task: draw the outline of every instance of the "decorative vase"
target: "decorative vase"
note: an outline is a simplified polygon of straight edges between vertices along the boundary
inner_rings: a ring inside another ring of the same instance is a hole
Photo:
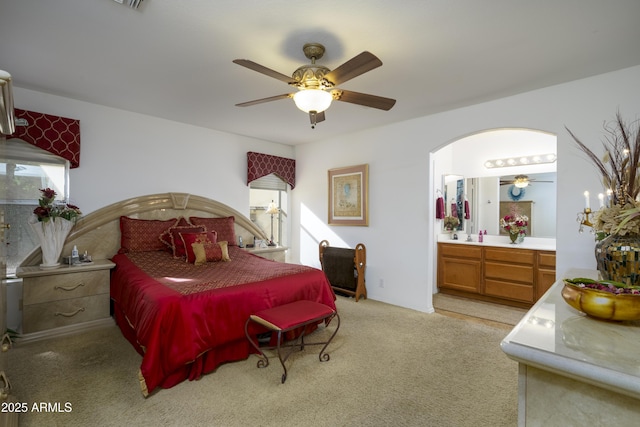
[[[66,239],[74,224],[74,222],[58,217],[56,218],[50,218],[49,220],[40,222],[35,219],[30,222],[32,228],[39,238],[42,254],[42,263],[39,268],[46,269],[56,268],[60,266],[60,257]]]
[[[597,243],[595,249],[595,255],[597,263],[597,268],[603,279],[624,283],[628,285],[640,285],[640,236],[636,235],[609,235],[604,239]]]
[[[518,233],[520,232],[510,232],[509,235],[510,239],[512,244],[518,244],[523,242],[524,238],[524,234]]]

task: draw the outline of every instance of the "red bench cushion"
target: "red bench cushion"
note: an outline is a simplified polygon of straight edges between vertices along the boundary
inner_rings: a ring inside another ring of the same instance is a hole
[[[327,305],[307,300],[301,300],[264,310],[250,316],[252,320],[261,324],[264,326],[273,330],[289,330],[315,320],[322,320],[332,315],[335,311]]]

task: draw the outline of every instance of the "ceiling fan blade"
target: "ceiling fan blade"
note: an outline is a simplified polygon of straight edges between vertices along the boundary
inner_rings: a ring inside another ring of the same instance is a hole
[[[283,95],[279,95],[266,98],[259,99],[242,103],[236,104],[236,106],[243,107],[251,106],[254,105],[268,102],[287,98],[290,98],[294,95],[290,94],[281,94]]]
[[[341,65],[324,76],[324,78],[335,86],[337,86],[351,79],[382,65],[382,61],[369,52],[365,51]]]
[[[249,60],[243,59],[236,59],[232,62],[237,64],[258,72],[281,81],[288,84],[295,83],[294,79],[291,77],[278,72],[261,65]]]
[[[331,92],[335,100],[356,104],[388,111],[396,104],[396,100],[388,98],[345,90],[333,90]]]

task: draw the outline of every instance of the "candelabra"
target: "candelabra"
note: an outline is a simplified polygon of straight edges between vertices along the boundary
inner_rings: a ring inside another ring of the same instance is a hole
[[[577,218],[576,220],[579,224],[579,232],[582,233],[584,232],[584,226],[591,227],[591,234],[595,233],[594,229],[593,228],[593,223],[590,222],[589,217],[589,216],[592,212],[590,208],[584,208],[584,211],[577,214]]]

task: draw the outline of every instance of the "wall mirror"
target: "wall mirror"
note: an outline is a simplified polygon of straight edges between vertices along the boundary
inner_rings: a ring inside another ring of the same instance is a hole
[[[499,219],[507,213],[514,209],[521,213],[526,214],[529,218],[528,236],[537,237],[556,238],[556,172],[547,172],[545,173],[506,175],[490,177],[466,178],[467,195],[470,201],[470,215],[471,219],[467,221],[470,234],[476,234],[480,230],[487,230],[488,234],[496,235],[504,234],[499,225]],[[528,181],[525,186],[516,187],[516,177],[520,175],[525,175]]]
[[[444,210],[446,216],[452,216],[458,218],[460,224],[453,230],[461,231],[465,230],[465,180],[462,175],[447,174],[443,176],[443,183],[444,193],[443,195],[445,208]],[[444,221],[441,229],[445,230]]]

